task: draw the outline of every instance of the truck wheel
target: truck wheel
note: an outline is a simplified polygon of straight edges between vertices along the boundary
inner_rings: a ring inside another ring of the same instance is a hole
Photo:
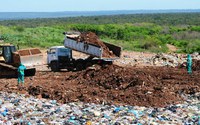
[[[86,62],[85,68],[87,68],[92,66],[92,64],[93,63],[89,62],[87,64]]]
[[[76,66],[76,71],[80,71],[83,70],[83,65],[80,63],[79,62]]]
[[[25,70],[25,76],[34,76],[36,72],[36,69],[34,68],[30,69]],[[17,72],[16,71],[16,73],[17,73]]]
[[[58,72],[59,70],[58,63],[56,62],[51,62],[51,66],[50,66],[52,71],[54,72]]]

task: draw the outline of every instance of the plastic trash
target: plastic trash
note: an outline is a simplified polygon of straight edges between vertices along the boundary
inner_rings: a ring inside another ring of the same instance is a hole
[[[167,109],[175,113],[177,108],[179,107],[175,106],[169,106]]]
[[[120,107],[116,107],[113,111],[113,113],[116,113],[120,111],[122,109]]]
[[[51,100],[50,103],[53,104],[57,104],[57,101],[55,100]]]
[[[76,117],[75,116],[71,116],[70,119],[70,120],[74,120]]]
[[[86,124],[87,125],[92,125],[92,122],[91,121],[87,121]]]
[[[155,125],[160,123],[165,124],[178,124],[176,123],[188,125],[190,124],[195,125],[200,125],[199,108],[200,101],[196,97],[199,95],[183,96],[188,101],[176,105],[172,105],[162,108],[145,107],[135,106],[121,106],[101,104],[86,103],[80,102],[75,102],[63,104],[56,102],[56,104],[51,101],[42,99],[37,99],[33,97],[25,98],[24,95],[11,94],[7,94],[0,91],[0,99],[3,102],[0,108],[0,124],[9,124],[8,120],[13,124],[18,123],[22,123],[28,125],[36,124],[40,125],[49,123],[50,124],[58,124],[79,125],[83,124],[84,125],[98,124],[105,125],[124,125],[128,124],[141,125],[155,124]],[[21,101],[15,101],[19,99]]]
[[[74,125],[78,125],[79,124],[75,122],[77,121],[70,119],[66,122]]]
[[[5,116],[7,115],[8,111],[7,107],[2,113],[1,111],[2,116],[6,117]]]
[[[104,114],[103,117],[107,119],[111,119],[109,118],[111,117],[106,114]]]
[[[95,111],[93,112],[96,117],[98,117],[102,114],[98,111]]]
[[[130,110],[127,112],[134,114],[135,117],[138,118],[139,118],[139,112],[136,110]]]
[[[121,125],[121,123],[117,122],[115,122],[114,125]]]
[[[32,125],[29,121],[27,124],[28,125]]]

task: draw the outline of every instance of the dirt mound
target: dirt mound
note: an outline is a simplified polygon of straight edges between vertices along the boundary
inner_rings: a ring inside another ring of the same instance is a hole
[[[77,38],[75,39],[80,42],[83,41],[87,43],[102,47],[103,49],[103,55],[101,56],[106,57],[116,57],[103,42],[104,41],[101,41],[97,35],[95,33],[91,32],[85,32],[81,33],[81,35]]]
[[[199,71],[200,69],[200,60],[193,59],[192,62],[192,70],[195,71]],[[187,65],[187,62],[185,62],[181,64],[176,67],[181,68],[186,69]]]
[[[124,103],[133,105],[158,106],[163,106],[167,104],[173,103],[181,100],[178,93],[182,92],[185,93],[194,93],[199,90],[199,87],[195,85],[195,87],[191,85],[199,82],[194,79],[191,79],[188,75],[186,71],[180,71],[180,69],[159,67],[155,68],[141,68],[143,69],[138,68],[128,67],[128,68],[113,65],[105,67],[95,70],[91,70],[83,72],[83,74],[78,77],[80,83],[102,88],[102,90],[106,90],[106,94],[98,93],[99,97],[106,98],[112,100],[117,103]],[[179,86],[179,84],[185,85],[190,88],[185,88],[185,86]]]
[[[192,70],[193,69],[195,71],[200,70],[200,60],[193,60]]]
[[[35,77],[26,77],[25,79],[26,91],[31,95],[42,98],[53,99],[57,100],[62,103],[77,101],[89,102],[98,103],[119,104],[123,104],[145,106],[150,106],[161,107],[182,101],[180,94],[193,94],[200,91],[200,74],[199,70],[193,72],[192,76],[188,74],[186,68],[159,67],[121,67],[114,65],[110,65],[102,67],[98,66],[90,67],[83,71],[75,72],[37,72]],[[0,87],[0,91],[14,92],[18,92],[20,91],[16,88],[17,84],[16,79],[0,79],[1,86]]]
[[[89,68],[86,70],[78,72],[62,72],[54,74],[52,72],[44,74],[38,73],[32,86],[29,86],[28,92],[32,95],[38,96],[45,98],[55,99],[63,103],[74,101],[78,101],[98,103],[123,104],[135,105],[144,106],[151,106],[162,107],[182,100],[180,93],[194,94],[196,92],[200,91],[199,83],[200,79],[199,77],[200,73],[195,71],[192,76],[188,75],[186,70],[184,69],[161,67],[147,67],[143,68],[125,67],[121,67],[114,65],[110,65],[104,67],[96,66],[93,68]]]
[[[82,73],[83,79],[81,82],[84,82],[88,84],[93,85],[97,84],[97,85],[105,88],[106,89],[126,89],[132,86],[140,85],[143,84],[143,81],[147,81],[147,78],[145,77],[141,77],[146,74],[142,71],[133,70],[122,67],[115,65],[109,65],[99,68],[89,69]],[[150,81],[155,84],[156,80],[157,79],[151,78],[150,77]]]

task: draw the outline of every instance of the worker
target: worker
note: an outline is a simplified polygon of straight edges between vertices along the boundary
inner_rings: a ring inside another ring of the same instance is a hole
[[[88,42],[84,42],[84,50],[88,50],[89,47]]]
[[[24,77],[25,73],[24,75],[24,70],[26,70],[26,68],[21,62],[20,65],[18,68],[18,86],[21,90],[20,85],[21,82],[22,84],[23,89],[24,87]]]
[[[188,74],[190,74],[191,76],[192,72],[192,58],[190,54],[188,54],[187,57],[187,70]]]

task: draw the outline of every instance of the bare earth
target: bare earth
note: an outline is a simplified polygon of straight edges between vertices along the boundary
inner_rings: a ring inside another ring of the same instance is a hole
[[[25,77],[25,89],[21,91],[18,90],[17,85],[17,78],[8,78],[10,79],[2,78],[0,81],[1,84],[0,89],[2,91],[12,92],[23,93],[27,94],[27,96],[32,95],[42,98],[55,99],[62,103],[78,101],[99,103],[118,104],[123,104],[144,106],[148,106],[161,107],[171,104],[177,103],[183,101],[179,94],[192,94],[200,91],[200,70],[196,69],[193,73],[192,76],[187,74],[185,67],[182,68],[166,66],[164,67],[158,66],[154,66],[149,63],[141,63],[139,62],[145,58],[156,56],[151,53],[127,52],[122,52],[122,58],[116,61],[115,61],[114,65],[110,65],[102,67],[96,65],[92,68],[77,72],[70,72],[66,71],[58,72],[50,72],[50,70],[46,68],[46,65],[37,67],[37,74],[33,77]],[[85,57],[86,55],[80,53],[74,52],[73,54],[77,57]]]

